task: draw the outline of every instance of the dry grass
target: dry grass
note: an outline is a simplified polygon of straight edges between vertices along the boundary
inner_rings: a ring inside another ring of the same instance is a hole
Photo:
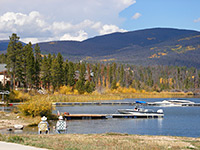
[[[0,135],[0,140],[9,141],[26,145],[34,146],[38,147],[51,149],[56,150],[111,150],[127,150],[131,149],[144,150],[167,150],[171,149],[175,150],[186,149],[200,149],[200,138],[173,137],[169,136],[148,136],[132,135],[113,133],[108,133],[106,134],[92,134],[88,135],[84,134],[77,134],[55,135]]]
[[[130,98],[171,98],[175,97],[175,98],[179,97],[179,98],[193,97],[193,95],[188,95],[187,93],[183,93],[165,92],[157,93],[159,92],[146,92],[144,93],[113,93],[97,94],[79,95],[69,95],[61,94],[53,95],[49,95],[49,99],[54,102],[84,102],[96,100],[120,100]]]

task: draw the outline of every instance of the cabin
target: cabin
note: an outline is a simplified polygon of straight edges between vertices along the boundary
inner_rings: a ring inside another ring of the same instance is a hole
[[[3,86],[4,86],[8,83],[10,83],[10,79],[8,75],[8,70],[7,72],[6,64],[0,64],[0,81]]]

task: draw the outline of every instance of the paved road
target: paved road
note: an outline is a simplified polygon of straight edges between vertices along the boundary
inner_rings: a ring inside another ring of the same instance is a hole
[[[0,150],[48,150],[46,149],[38,148],[29,146],[19,145],[21,144],[9,143],[0,141]]]

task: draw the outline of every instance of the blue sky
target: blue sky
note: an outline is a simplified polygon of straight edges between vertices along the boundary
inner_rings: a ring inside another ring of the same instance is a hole
[[[136,4],[130,5],[130,6],[119,13],[119,16],[125,18],[125,21],[119,26],[126,29],[127,30],[134,30],[147,28],[158,27],[162,27],[179,28],[196,30],[200,31],[200,19],[198,23],[193,21],[196,20],[200,17],[200,11],[199,7],[200,5],[200,1],[198,0],[137,0]],[[140,13],[142,15],[137,19],[133,19],[132,16],[136,13]]]
[[[163,27],[195,30],[200,32],[200,0],[33,0],[0,0],[0,40],[7,39],[13,33],[17,33],[21,40],[26,43],[30,41],[33,43],[45,41],[64,40],[76,40],[81,41],[95,36],[107,34],[115,32],[124,32],[142,29],[159,27]]]

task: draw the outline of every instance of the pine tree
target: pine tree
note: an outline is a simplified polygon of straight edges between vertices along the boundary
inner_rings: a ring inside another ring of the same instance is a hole
[[[52,62],[51,71],[51,75],[52,79],[51,77],[51,83],[53,87],[53,93],[59,86],[59,73],[58,75],[59,69],[59,61],[58,63],[57,59],[54,58]]]
[[[53,58],[49,52],[47,60],[47,70],[48,68],[47,73],[47,80],[46,78],[48,85],[48,91],[50,91],[51,81],[52,76],[51,75],[52,60]],[[55,60],[55,57],[54,58]]]
[[[79,94],[83,94],[85,91],[85,73],[86,71],[85,64],[81,64],[80,67],[79,74],[79,78],[76,84],[76,89],[78,90]]]
[[[48,70],[49,72],[48,67],[47,57],[45,55],[44,57],[41,64],[41,76],[42,86],[45,88],[49,87],[48,86]]]
[[[121,65],[120,74],[120,86],[123,87],[125,86],[124,79],[124,69],[123,65]]]
[[[39,89],[40,83],[40,73],[41,69],[40,66],[41,68],[41,63],[42,61],[40,47],[39,48],[38,44],[36,44],[34,50],[35,48],[35,67],[34,65],[35,69],[35,85],[37,89]]]
[[[64,74],[63,65],[64,61],[63,63],[63,58],[61,54],[59,52],[56,58],[57,62],[58,62],[57,75],[59,80],[58,81],[58,87],[62,86],[63,84],[64,86]]]
[[[30,87],[32,90],[32,88],[35,83],[35,67],[34,67],[35,65],[34,56],[31,42],[28,42],[30,43],[25,46],[26,52],[26,78],[28,79],[26,79],[28,87]]]
[[[74,65],[70,60],[69,64],[69,68],[68,79],[68,85],[70,86],[74,86],[75,84],[75,74]]]
[[[68,78],[69,74],[68,76],[69,72],[69,67],[68,60],[65,61],[63,67],[64,65],[64,80],[63,78],[64,82],[64,85],[68,85]]]
[[[16,67],[16,58],[18,54],[18,51],[17,46],[16,46],[19,41],[20,38],[16,35],[18,34],[13,33],[11,37],[9,37],[10,39],[7,50],[7,64],[8,74],[10,75],[11,79],[11,87],[12,89],[15,87],[15,83]]]
[[[16,77],[15,77],[17,82],[20,84],[21,82],[24,86],[25,84],[25,70],[24,66],[25,62],[25,54],[23,50],[23,46],[21,42],[18,42],[16,45],[18,53],[18,55],[16,57]],[[20,86],[19,84],[18,86]]]

